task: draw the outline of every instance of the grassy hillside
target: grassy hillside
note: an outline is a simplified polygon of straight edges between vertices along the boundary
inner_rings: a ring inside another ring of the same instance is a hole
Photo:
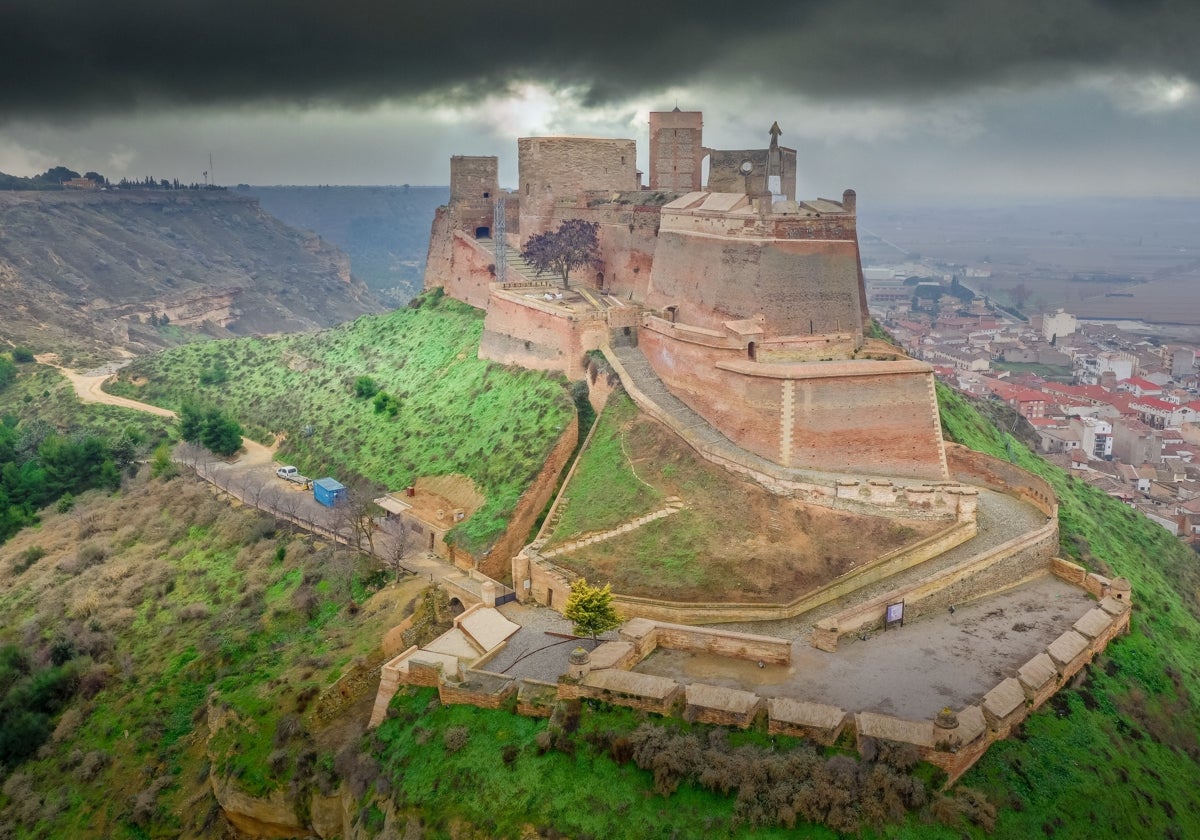
[[[0,837],[142,837],[217,836],[222,819],[208,783],[209,768],[239,780],[242,788],[254,794],[292,785],[302,799],[340,744],[325,731],[336,718],[321,691],[376,647],[384,631],[399,620],[416,591],[412,586],[391,588],[367,599],[347,553],[276,531],[269,517],[232,506],[201,482],[180,478],[167,482],[136,480],[118,497],[88,493],[70,514],[48,513],[40,529],[28,529],[0,550],[0,658],[22,657],[35,687],[48,681],[52,663],[70,675],[58,682],[68,701],[49,726],[49,739],[29,762],[0,771]],[[209,713],[219,713],[225,724],[207,745]],[[20,562],[34,546],[44,554],[31,565]],[[9,703],[28,704],[29,690],[24,691]],[[351,608],[352,591],[362,604]]]
[[[702,727],[682,727],[700,736],[699,746],[644,751],[664,757],[650,769],[637,768],[640,715],[617,709],[542,722],[470,707],[439,707],[428,690],[401,693],[379,733],[345,750],[366,710],[329,705],[327,687],[376,645],[383,628],[394,624],[415,592],[386,590],[367,600],[343,552],[276,531],[271,520],[214,497],[207,487],[181,478],[166,483],[138,479],[118,496],[88,493],[70,513],[47,512],[40,528],[24,530],[0,551],[0,648],[17,648],[40,689],[21,689],[20,700],[65,684],[71,694],[50,719],[50,738],[32,760],[0,772],[0,837],[212,837],[222,822],[208,783],[210,770],[235,779],[247,793],[287,790],[302,814],[314,795],[344,783],[355,801],[355,837],[378,837],[391,812],[422,820],[426,837],[517,837],[558,832],[573,837],[833,837],[832,832],[800,822],[796,830],[751,827],[749,821],[798,806],[869,822],[895,805],[876,771],[860,778],[862,799],[846,803],[801,787],[802,799],[776,798],[792,778],[780,768],[812,765],[812,755],[799,752],[762,765],[764,774],[721,795],[686,780],[667,797],[681,767],[695,761],[696,749],[717,750],[736,769],[752,748],[771,748],[770,740],[755,732],[735,735],[728,744]],[[1062,501],[1064,550],[1092,567],[1131,578],[1136,602],[1132,636],[1117,640],[1081,679],[1025,723],[1015,739],[996,745],[962,781],[955,800],[934,796],[910,818],[861,836],[916,838],[984,837],[990,807],[997,811],[992,838],[1200,837],[1200,710],[1196,698],[1200,658],[1196,558],[1158,527],[1036,458],[1015,441],[1008,441],[962,398],[941,394],[947,435],[1004,458],[1006,452],[1056,485]],[[212,741],[211,758],[203,741],[216,719],[228,723]],[[18,661],[0,652],[0,671]],[[35,546],[45,553],[26,564]]]
[[[453,533],[466,550],[483,551],[501,532],[523,489],[540,468],[574,408],[564,386],[542,374],[499,366],[476,358],[483,313],[432,293],[418,300],[425,305],[367,317],[325,332],[274,338],[211,342],[180,347],[137,362],[123,371],[112,392],[173,408],[192,397],[230,411],[248,428],[287,435],[279,457],[295,463],[306,476],[333,475],[348,484],[355,474],[397,491],[419,476],[461,472],[473,478],[486,496],[486,504]],[[376,410],[376,399],[356,396],[356,381],[364,375],[393,400],[385,410]]]

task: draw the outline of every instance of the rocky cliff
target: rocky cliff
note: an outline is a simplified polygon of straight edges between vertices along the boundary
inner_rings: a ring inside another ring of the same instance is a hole
[[[199,333],[216,337],[311,329],[332,325],[383,308],[377,298],[350,274],[347,256],[317,235],[292,229],[262,210],[253,198],[222,191],[116,191],[99,193],[0,192],[0,338],[35,349],[101,356],[155,349],[184,341]]]

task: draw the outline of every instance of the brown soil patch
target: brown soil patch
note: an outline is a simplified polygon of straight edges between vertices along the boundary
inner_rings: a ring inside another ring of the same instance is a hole
[[[754,482],[740,478],[702,459],[668,428],[642,413],[623,432],[623,445],[639,477],[667,495],[678,495],[687,506],[683,511],[612,539],[590,545],[553,561],[596,581],[607,581],[621,594],[684,601],[786,602],[815,589],[889,551],[918,541],[945,527],[945,523],[866,516],[836,511],[773,495]]]

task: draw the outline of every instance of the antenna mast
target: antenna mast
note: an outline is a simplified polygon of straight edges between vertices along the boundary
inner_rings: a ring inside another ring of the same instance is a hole
[[[493,208],[493,234],[496,280],[500,283],[506,282],[507,247],[506,228],[506,199],[502,190],[499,196],[495,201]]]

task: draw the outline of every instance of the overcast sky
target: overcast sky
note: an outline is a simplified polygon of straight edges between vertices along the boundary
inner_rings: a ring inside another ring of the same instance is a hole
[[[447,184],[450,154],[500,155],[502,182],[516,185],[516,136],[562,133],[634,138],[644,170],[649,110],[703,110],[706,145],[718,148],[765,147],[769,125],[778,119],[785,144],[799,150],[799,194],[834,196],[853,186],[863,202],[972,196],[1200,196],[1200,48],[1200,4],[1192,0],[837,0],[743,3],[703,0],[532,1],[339,0],[2,0],[5,48],[0,53],[0,171],[28,176],[58,163],[107,175],[201,180],[212,154],[214,179],[221,184]]]

